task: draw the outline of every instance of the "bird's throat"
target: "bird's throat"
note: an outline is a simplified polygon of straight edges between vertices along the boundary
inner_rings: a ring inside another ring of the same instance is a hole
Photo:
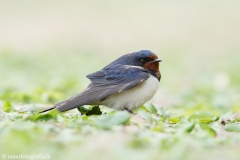
[[[154,63],[148,62],[150,63],[146,63],[144,67],[151,70],[158,72],[159,70],[159,63]]]

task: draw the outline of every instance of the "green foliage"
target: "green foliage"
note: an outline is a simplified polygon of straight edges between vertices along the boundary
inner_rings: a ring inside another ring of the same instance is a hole
[[[128,159],[137,159],[141,160],[150,159],[182,159],[186,160],[197,159],[222,159],[222,157],[226,157],[231,160],[239,159],[240,128],[239,125],[240,121],[239,112],[240,110],[239,83],[229,71],[229,75],[235,86],[230,86],[218,89],[213,87],[213,77],[200,74],[206,78],[203,80],[198,76],[185,75],[192,83],[186,84],[186,79],[177,78],[177,83],[170,78],[163,78],[160,84],[160,94],[157,93],[154,100],[157,104],[147,103],[134,111],[135,115],[124,111],[114,111],[103,106],[83,106],[68,112],[60,113],[56,110],[40,114],[38,112],[55,103],[68,98],[87,86],[88,81],[83,78],[86,74],[96,70],[98,68],[79,72],[79,62],[70,58],[66,65],[71,65],[72,70],[68,73],[63,72],[65,67],[61,67],[58,63],[54,64],[48,60],[57,56],[50,55],[48,59],[39,55],[36,57],[14,57],[0,55],[1,64],[4,68],[0,73],[4,77],[8,77],[9,69],[13,72],[18,70],[14,74],[25,72],[17,77],[29,83],[18,83],[18,81],[11,83],[7,80],[0,84],[0,146],[5,146],[0,148],[0,153],[9,154],[47,154],[51,155],[51,159],[58,159],[62,160],[69,159],[109,159],[113,160]],[[170,77],[181,76],[173,67],[169,66],[169,68],[162,71],[168,72]],[[60,61],[65,62],[66,57],[58,57]],[[45,61],[44,65],[37,60]],[[30,76],[35,73],[39,73],[34,77]],[[87,64],[81,59],[83,66]],[[82,79],[75,78],[80,76]]]
[[[234,123],[230,124],[228,124],[223,128],[227,131],[234,132],[240,132],[240,124],[238,123]]]
[[[9,100],[6,100],[3,105],[3,111],[7,113],[14,111],[14,110]]]
[[[49,112],[40,114],[38,113],[32,115],[27,118],[27,120],[36,121],[42,121],[55,120],[57,123],[59,118],[61,118],[58,116],[61,116],[59,111],[55,109],[50,111]]]
[[[96,117],[93,121],[95,125],[99,128],[106,129],[110,129],[115,126],[118,125],[123,125],[127,123],[130,117],[130,115],[126,112],[116,112],[116,113],[108,115],[103,115]]]
[[[173,117],[169,118],[169,124],[175,124],[181,121],[180,120],[180,119],[176,117]]]
[[[86,107],[81,107],[77,108],[79,112],[83,115],[88,115],[86,116],[95,115],[101,115],[102,113],[99,107],[100,106],[95,106],[90,109],[84,108]]]

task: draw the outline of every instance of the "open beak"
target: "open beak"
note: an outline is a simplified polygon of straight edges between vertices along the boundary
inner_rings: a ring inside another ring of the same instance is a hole
[[[162,61],[162,60],[157,59],[153,61],[150,62],[153,63],[158,63]]]

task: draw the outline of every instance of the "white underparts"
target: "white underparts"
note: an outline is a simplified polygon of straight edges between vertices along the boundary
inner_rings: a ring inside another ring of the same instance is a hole
[[[105,100],[101,102],[101,105],[104,105],[110,108],[112,108],[118,110],[123,110],[124,108],[128,108],[129,110],[133,110],[141,106],[152,98],[156,92],[159,86],[159,82],[156,77],[155,77],[151,75],[150,76],[148,79],[137,86],[129,90],[118,93],[113,95],[109,97]]]

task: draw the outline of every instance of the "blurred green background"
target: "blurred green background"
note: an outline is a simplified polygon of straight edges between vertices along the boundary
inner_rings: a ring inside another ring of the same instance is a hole
[[[239,1],[233,1],[226,3],[222,1],[184,1],[180,2],[158,1],[147,2],[143,1],[87,1],[1,1],[0,14],[1,23],[0,28],[0,62],[1,91],[10,88],[21,91],[28,91],[36,87],[62,87],[62,83],[72,81],[78,85],[68,89],[75,93],[83,88],[89,83],[84,76],[101,68],[113,60],[124,54],[143,49],[149,49],[156,53],[163,61],[161,65],[162,79],[159,94],[163,93],[164,98],[154,98],[164,104],[176,98],[166,96],[166,92],[173,92],[177,94],[183,90],[203,83],[209,87],[214,87],[216,81],[224,83],[220,88],[229,87],[239,88],[239,74],[240,29]]]
[[[98,1],[94,0],[84,1],[71,0],[67,1],[32,1],[28,0],[16,1],[0,1],[0,105],[2,106],[7,99],[16,107],[27,104],[52,104],[69,97],[81,91],[90,83],[85,76],[100,69],[121,55],[147,48],[157,54],[159,58],[163,60],[160,67],[162,77],[159,90],[151,102],[160,106],[173,117],[192,116],[199,113],[200,117],[211,117],[215,116],[220,117],[227,114],[239,119],[240,101],[240,1],[235,0],[231,1],[208,0],[196,1],[145,1],[141,0],[123,1]],[[143,156],[139,154],[144,147],[133,151],[126,149],[125,144],[118,139],[124,137],[124,142],[132,140],[134,134],[138,134],[139,130],[127,136],[108,132],[101,133],[87,129],[91,134],[85,141],[80,132],[76,138],[82,137],[76,142],[62,142],[53,138],[49,143],[56,142],[56,145],[47,143],[51,147],[46,147],[33,137],[25,144],[17,137],[1,143],[5,145],[9,143],[18,144],[20,148],[38,145],[38,153],[44,153],[51,148],[52,160],[60,150],[67,156],[85,152],[79,157],[96,159],[91,152],[99,154],[106,150],[102,159],[118,159],[125,154],[131,158],[136,157],[144,159],[152,154],[152,159],[158,159],[158,148],[163,158],[174,159],[191,159],[205,152],[203,144],[205,144],[212,149],[207,153],[221,159],[225,156],[234,159],[238,156],[235,149],[240,149],[238,145],[232,143],[232,141],[240,142],[239,138],[235,140],[235,133],[232,139],[227,136],[220,136],[220,139],[212,139],[200,144],[186,134],[182,142],[181,137],[174,138],[179,142],[176,146],[171,133],[179,131],[168,131],[169,127],[167,125],[164,131],[170,139],[155,145],[151,143],[149,148]],[[4,128],[1,134],[2,138],[7,135],[12,134],[19,136],[14,130],[16,123],[10,123],[2,116],[0,128]],[[136,146],[142,146],[147,136],[152,137],[147,124],[144,131],[146,137],[140,140],[133,141]],[[36,134],[43,139],[51,133],[35,130],[30,127],[25,129],[33,131],[27,137]],[[71,132],[71,126],[65,126],[56,131],[56,135]],[[105,143],[112,143],[112,139],[117,139],[114,153]],[[96,141],[99,133],[101,135],[98,141],[99,147],[94,147],[89,144],[88,140]],[[10,145],[0,152],[15,153],[14,147]],[[193,146],[196,151],[189,154],[184,152]],[[63,147],[77,146],[69,152]],[[36,126],[40,128],[50,125],[40,123]],[[160,150],[162,144],[166,152]],[[223,151],[219,156],[216,150]],[[171,155],[180,149],[175,156]],[[219,145],[223,140],[225,145]]]

